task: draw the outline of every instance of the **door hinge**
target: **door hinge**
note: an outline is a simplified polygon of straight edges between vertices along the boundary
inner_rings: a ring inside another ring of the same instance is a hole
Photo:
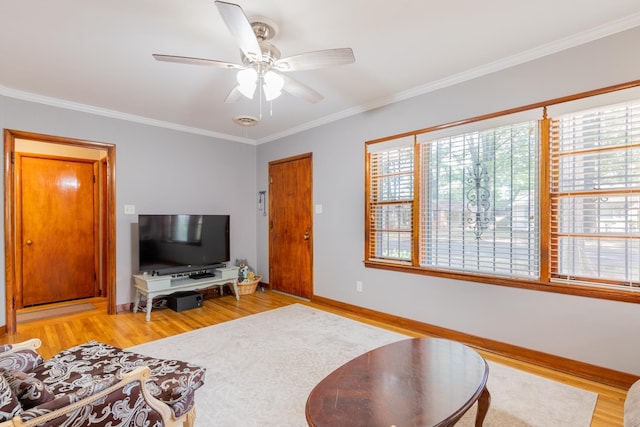
[[[16,296],[13,296],[12,299],[12,307],[15,311],[16,307]]]
[[[11,152],[11,160],[10,160],[13,165],[15,162],[15,152]]]

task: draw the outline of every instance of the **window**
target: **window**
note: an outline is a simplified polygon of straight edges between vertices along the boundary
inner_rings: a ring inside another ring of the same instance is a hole
[[[463,278],[486,282],[488,277],[500,279],[500,284],[561,289],[586,289],[591,296],[595,290],[640,290],[640,101],[610,102],[612,98],[640,99],[640,90],[609,88],[595,96],[591,93],[502,113],[419,131],[411,135],[367,143],[366,210],[366,265]],[[579,109],[585,102],[592,107]]]
[[[420,266],[438,269],[483,273],[513,277],[538,278],[538,153],[539,149],[537,121],[528,121],[517,124],[457,134],[432,140],[428,137],[421,145],[423,202],[421,206],[425,224],[421,231]]]
[[[615,284],[630,286],[640,284],[640,102],[636,101],[567,114],[552,121],[551,143],[551,201],[552,211],[551,232],[552,276],[557,279],[567,280],[578,280],[595,284]]]
[[[369,171],[370,175],[369,196],[369,230],[371,234],[368,258],[381,260],[407,262],[411,261],[413,249],[413,236],[414,160],[413,138],[404,138],[375,147],[369,153]]]

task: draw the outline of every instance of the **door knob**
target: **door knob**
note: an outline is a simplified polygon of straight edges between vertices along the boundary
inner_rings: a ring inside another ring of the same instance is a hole
[[[304,236],[304,240],[309,240],[309,236],[310,237],[308,232],[305,232]]]
[[[32,245],[33,241],[32,243],[32,240],[28,239],[26,242],[27,245]]]

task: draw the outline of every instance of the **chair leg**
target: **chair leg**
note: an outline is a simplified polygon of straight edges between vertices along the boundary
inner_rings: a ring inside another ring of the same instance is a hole
[[[193,427],[195,424],[196,413],[195,410],[195,405],[186,415],[185,422],[184,420],[183,426],[186,427]]]

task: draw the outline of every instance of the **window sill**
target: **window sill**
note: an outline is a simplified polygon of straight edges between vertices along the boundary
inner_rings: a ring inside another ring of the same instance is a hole
[[[427,276],[431,276],[499,286],[503,286],[529,290],[555,293],[608,300],[633,303],[640,303],[640,289],[636,290],[622,290],[561,283],[549,282],[532,281],[520,279],[513,279],[495,276],[483,275],[467,274],[434,270],[418,267],[371,261],[364,261],[365,267],[402,272]]]

